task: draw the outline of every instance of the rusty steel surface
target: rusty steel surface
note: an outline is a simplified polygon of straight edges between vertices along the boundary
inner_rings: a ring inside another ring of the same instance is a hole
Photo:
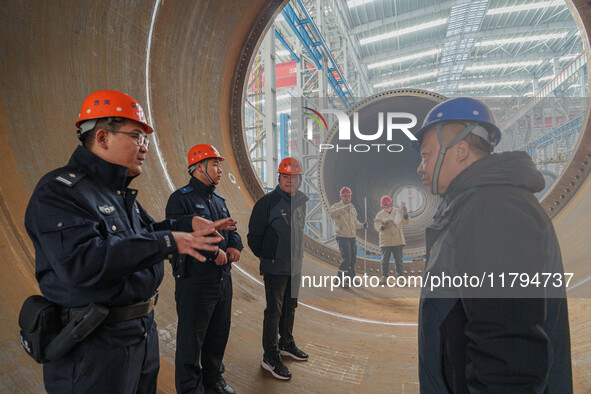
[[[18,341],[17,315],[24,298],[39,291],[34,276],[34,251],[24,228],[24,209],[38,179],[49,170],[65,164],[77,144],[74,126],[82,100],[90,92],[101,89],[123,90],[141,102],[156,130],[157,144],[153,140],[143,174],[133,185],[140,190],[138,199],[153,217],[162,220],[167,199],[172,190],[188,183],[185,165],[186,150],[197,143],[213,143],[226,158],[225,175],[218,190],[225,197],[244,239],[251,206],[262,191],[248,159],[242,139],[242,90],[252,54],[266,30],[268,22],[286,1],[251,0],[185,1],[102,0],[0,1],[1,64],[0,117],[0,274],[3,282],[0,288],[0,392],[43,392],[41,367],[25,354]],[[231,335],[225,359],[227,381],[240,392],[417,392],[417,297],[411,290],[388,294],[363,289],[338,290],[330,298],[314,293],[305,296],[297,310],[295,333],[299,346],[310,353],[309,363],[287,362],[294,375],[290,382],[279,382],[261,370],[261,338],[264,298],[257,261],[247,247],[233,275],[234,295]],[[561,206],[553,216],[567,271],[576,272],[575,283],[591,277],[589,234],[591,230],[591,181],[588,177],[591,148],[591,126],[587,123],[578,150],[559,186],[546,198],[545,206]],[[586,298],[572,298],[570,304],[575,390],[585,392],[591,391],[591,302]],[[168,268],[155,314],[160,332],[161,366],[159,391],[174,392],[173,366],[176,326],[173,279]],[[591,29],[591,4],[578,0],[569,5],[584,32],[586,56],[591,56],[587,31]],[[335,267],[319,259],[320,253],[305,260],[311,273],[333,275]],[[585,283],[571,293],[585,295]],[[576,183],[567,193],[565,184]],[[311,243],[307,250],[318,248]]]

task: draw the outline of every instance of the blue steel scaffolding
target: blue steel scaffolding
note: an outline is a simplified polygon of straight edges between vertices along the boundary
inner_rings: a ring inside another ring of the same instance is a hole
[[[332,53],[328,47],[317,26],[310,15],[302,0],[294,0],[286,5],[282,12],[283,16],[295,35],[306,50],[320,72],[321,70],[327,74],[329,84],[346,109],[356,102],[350,88],[346,81],[343,73],[336,61]],[[327,59],[327,67],[323,68],[323,59]],[[292,5],[292,4],[298,9],[297,14]],[[303,20],[298,15],[298,14],[303,15]],[[338,77],[338,81],[335,76],[335,72]]]
[[[289,122],[291,118],[289,114],[283,113],[280,116],[280,126],[279,130],[280,138],[280,150],[281,148],[280,156],[280,160],[290,156],[289,147],[289,139],[288,135],[289,127]]]

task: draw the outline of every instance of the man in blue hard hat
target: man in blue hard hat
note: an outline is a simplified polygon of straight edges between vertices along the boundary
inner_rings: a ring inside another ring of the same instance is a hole
[[[422,159],[418,172],[431,192],[442,197],[442,204],[436,215],[434,224],[426,230],[428,258],[419,308],[419,377],[422,393],[463,392],[573,392],[568,315],[565,286],[561,256],[557,238],[551,221],[533,194],[544,188],[544,179],[529,156],[523,152],[491,153],[502,137],[490,111],[482,102],[471,98],[455,98],[440,103],[429,112],[421,128],[415,134]],[[511,275],[515,273],[530,280],[526,286],[511,284]],[[552,275],[552,284],[534,281],[546,273]],[[446,277],[453,279],[446,283],[441,280]]]

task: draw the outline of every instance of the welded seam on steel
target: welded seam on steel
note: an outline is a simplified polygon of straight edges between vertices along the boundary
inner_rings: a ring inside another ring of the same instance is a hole
[[[152,38],[157,12],[160,4],[160,0],[156,0],[152,16],[148,37],[146,51],[145,81],[146,91],[147,113],[147,119],[154,129],[156,129],[154,122],[152,118],[150,96],[149,72],[150,64],[150,57]],[[159,148],[157,133],[153,133],[153,145],[155,148],[156,154],[163,170],[163,172],[169,186],[171,192],[176,189],[168,173],[166,163]]]
[[[567,292],[570,291],[591,280],[591,276],[567,288]]]

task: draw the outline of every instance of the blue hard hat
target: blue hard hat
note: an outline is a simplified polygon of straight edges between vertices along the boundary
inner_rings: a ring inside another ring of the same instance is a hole
[[[488,132],[488,138],[483,138],[494,147],[498,144],[501,138],[501,133],[499,128],[494,124],[494,120],[491,112],[485,104],[478,100],[466,97],[460,97],[447,100],[435,106],[427,115],[424,120],[422,127],[414,134],[418,141],[413,141],[413,148],[420,152],[420,147],[425,132],[429,130],[439,123],[458,121],[476,122]]]

